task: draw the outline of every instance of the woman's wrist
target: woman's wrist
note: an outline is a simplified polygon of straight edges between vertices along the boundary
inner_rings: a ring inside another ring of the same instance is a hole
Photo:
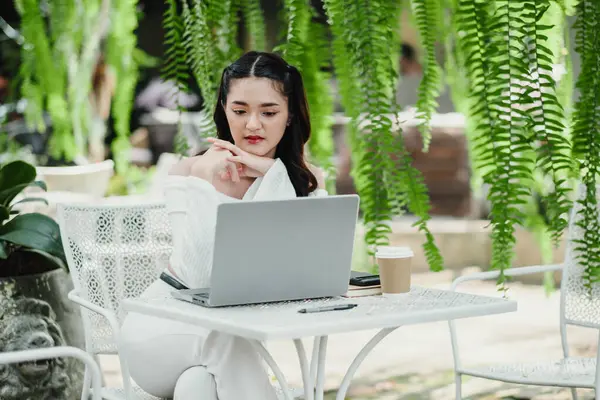
[[[192,168],[194,162],[193,158],[183,158],[169,169],[169,175],[174,175],[187,176],[191,174],[191,166]]]
[[[191,167],[191,175],[195,176],[204,180],[212,184],[213,184],[215,173],[216,175],[216,168],[213,167],[203,155],[196,157],[196,161],[194,163]]]

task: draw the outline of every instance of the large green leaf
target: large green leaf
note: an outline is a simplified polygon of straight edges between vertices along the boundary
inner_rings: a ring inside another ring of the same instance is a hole
[[[2,205],[0,205],[0,224],[5,220],[9,218],[10,214],[9,208],[6,207]]]
[[[64,269],[68,271],[67,265],[64,261],[59,258],[40,250],[29,249],[25,250],[21,249],[21,251],[25,251],[31,253],[35,253],[40,255],[44,257],[49,261],[54,264],[59,268],[60,268]]]
[[[39,187],[44,190],[46,190],[46,186],[44,182],[40,181],[36,181],[32,182],[26,183],[16,185],[0,191],[0,204],[6,206],[10,205],[10,204],[18,194],[26,188],[30,186],[35,186]]]
[[[25,185],[25,187],[33,182],[36,176],[36,169],[31,165],[23,161],[19,160],[6,164],[0,168],[0,193],[19,185]],[[2,197],[0,197],[0,202],[4,204]]]
[[[13,204],[9,208],[12,212],[12,210],[16,205],[25,203],[36,202],[41,202],[45,204],[46,206],[50,203],[44,198],[38,197],[27,197]],[[0,221],[2,221],[2,214],[0,210]]]
[[[21,214],[14,218],[0,228],[0,241],[4,241],[12,243],[16,245],[47,253],[58,258],[66,264],[66,262],[58,225],[52,218],[38,213]]]

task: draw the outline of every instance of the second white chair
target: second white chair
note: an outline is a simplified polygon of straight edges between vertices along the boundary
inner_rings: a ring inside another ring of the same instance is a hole
[[[138,297],[156,279],[167,264],[171,249],[171,234],[165,208],[162,203],[150,200],[141,205],[138,196],[133,202],[126,199],[107,199],[97,204],[59,204],[57,218],[59,222],[66,257],[75,288],[69,295],[70,299],[81,306],[87,352],[95,356],[102,354],[119,354],[123,388],[102,388],[102,398],[112,400],[157,399],[135,385],[131,379],[125,359],[121,357],[118,346],[119,330],[124,317],[120,307],[123,298]],[[90,376],[87,372],[85,377],[88,384]],[[87,399],[87,393],[83,393],[82,399]]]
[[[456,381],[456,399],[462,399],[462,376],[465,375],[518,384],[571,388],[572,399],[577,399],[576,388],[584,388],[595,389],[597,397],[600,392],[600,370],[597,366],[600,359],[600,345],[595,357],[570,357],[567,336],[567,325],[597,329],[599,334],[596,345],[600,344],[600,283],[593,283],[588,289],[585,279],[585,269],[578,261],[578,240],[583,237],[584,232],[580,225],[581,221],[579,213],[581,206],[580,202],[576,202],[571,212],[566,253],[564,264],[511,268],[505,271],[506,276],[519,276],[549,272],[562,271],[560,307],[560,333],[563,352],[563,357],[552,362],[542,362],[516,363],[475,367],[464,367],[460,359],[456,329],[453,321],[449,322],[454,360]],[[456,290],[458,285],[467,281],[497,279],[500,271],[489,271],[457,278],[452,285],[452,290]],[[584,185],[579,185],[578,199],[582,199],[586,194]]]

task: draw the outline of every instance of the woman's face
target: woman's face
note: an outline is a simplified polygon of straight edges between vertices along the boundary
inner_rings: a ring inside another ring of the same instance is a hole
[[[249,78],[235,79],[230,82],[229,91],[225,108],[226,116],[235,145],[247,152],[259,156],[274,157],[277,146],[282,138],[288,122],[288,99],[275,88],[278,83],[266,78],[247,77]]]

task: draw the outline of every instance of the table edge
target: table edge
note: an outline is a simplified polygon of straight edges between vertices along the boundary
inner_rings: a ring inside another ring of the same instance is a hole
[[[199,318],[197,314],[173,313],[166,309],[155,308],[138,299],[124,299],[122,305],[123,310],[127,312],[134,312],[186,323],[217,331],[250,339],[261,340],[275,340],[298,339],[306,337],[319,336],[368,330],[389,328],[426,323],[438,322],[500,314],[517,311],[517,302],[513,300],[506,300],[501,302],[466,306],[452,311],[450,319],[445,317],[448,313],[448,309],[435,310],[437,309],[428,310],[413,316],[404,314],[394,318],[387,315],[377,318],[360,319],[340,323],[333,326],[327,326],[326,330],[322,325],[307,325],[299,329],[295,328],[293,332],[287,326],[267,331],[219,322],[213,318],[207,319]]]

